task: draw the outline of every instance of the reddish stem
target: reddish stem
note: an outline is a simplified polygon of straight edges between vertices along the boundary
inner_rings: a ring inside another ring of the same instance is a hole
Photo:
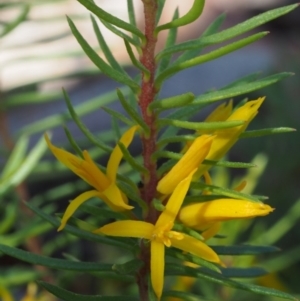
[[[158,214],[156,210],[150,205],[156,194],[156,188],[158,180],[156,172],[157,168],[156,160],[152,160],[152,155],[156,150],[156,145],[157,131],[155,123],[156,123],[156,115],[151,112],[148,108],[149,104],[154,100],[157,93],[154,84],[156,66],[155,59],[155,50],[157,39],[154,33],[156,25],[157,0],[142,0],[144,5],[145,29],[145,33],[146,41],[142,48],[141,63],[149,70],[150,74],[149,76],[142,75],[141,92],[139,96],[139,103],[143,119],[149,128],[149,135],[143,135],[142,139],[144,166],[148,171],[148,175],[143,177],[143,188],[141,192],[142,199],[148,204],[149,211],[145,219],[146,221],[154,224],[156,222]],[[137,274],[137,283],[139,287],[140,299],[142,301],[148,301],[149,299],[148,275],[150,274],[150,253],[149,246],[141,242],[140,257],[144,264]]]

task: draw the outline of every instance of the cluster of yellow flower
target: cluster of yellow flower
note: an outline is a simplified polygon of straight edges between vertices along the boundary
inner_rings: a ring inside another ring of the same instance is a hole
[[[220,258],[205,242],[181,232],[173,231],[174,222],[177,221],[188,227],[202,231],[201,235],[206,239],[210,238],[216,234],[222,221],[260,216],[270,213],[273,209],[265,204],[248,200],[225,198],[204,202],[195,202],[184,206],[184,201],[192,181],[198,181],[203,175],[205,179],[209,179],[208,171],[210,165],[202,164],[205,159],[220,160],[238,139],[258,112],[264,98],[260,98],[254,101],[250,101],[233,111],[231,103],[219,105],[205,121],[231,121],[235,120],[244,121],[242,125],[233,128],[207,132],[201,131],[196,139],[191,143],[186,145],[182,150],[183,156],[159,181],[157,187],[157,198],[161,200],[165,207],[155,224],[140,220],[128,220],[116,221],[103,226],[93,232],[104,235],[124,237],[131,237],[149,240],[151,245],[151,279],[153,288],[159,300],[161,296],[164,282],[165,246],[171,246],[200,257],[208,261],[222,265]],[[96,196],[103,200],[112,210],[119,211],[130,210],[134,208],[128,204],[128,198],[118,187],[116,181],[118,167],[122,158],[122,153],[118,145],[114,148],[107,165],[106,173],[102,172],[93,161],[87,151],[83,151],[83,158],[78,157],[51,144],[49,138],[45,136],[49,147],[56,158],[95,189],[82,193],[70,203],[62,219],[58,230],[62,230],[69,219],[80,205],[89,199]],[[120,140],[127,148],[130,144],[138,127],[134,126],[124,133]]]

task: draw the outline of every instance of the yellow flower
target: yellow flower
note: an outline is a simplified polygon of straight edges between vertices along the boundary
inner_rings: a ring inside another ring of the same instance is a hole
[[[67,208],[61,221],[61,224],[57,231],[63,230],[69,218],[72,216],[79,206],[88,200],[93,197],[98,197],[104,201],[107,205],[115,211],[131,210],[133,207],[128,204],[128,200],[125,194],[117,187],[116,180],[118,167],[123,157],[121,150],[118,145],[114,149],[111,154],[107,166],[106,173],[103,173],[92,159],[86,150],[83,153],[83,159],[76,156],[62,149],[55,147],[50,141],[47,135],[44,136],[50,149],[56,158],[95,189],[82,193],[71,202]],[[129,146],[138,127],[139,126],[133,126],[122,135],[120,142],[124,144],[125,148]]]
[[[240,219],[251,218],[259,216],[264,216],[268,214],[274,210],[274,209],[267,205],[260,202],[253,202],[245,200],[239,199],[218,199],[211,201],[191,204],[184,207],[180,210],[178,217],[181,222],[187,226],[199,230],[204,230],[219,222],[231,220]]]
[[[162,294],[164,279],[165,251],[165,246],[169,247],[172,246],[181,250],[203,258],[209,261],[222,264],[217,254],[203,242],[183,233],[172,231],[175,219],[181,206],[187,192],[195,170],[194,168],[186,178],[179,182],[169,199],[164,210],[159,217],[155,225],[144,221],[117,221],[106,225],[95,231],[96,233],[100,233],[112,236],[131,237],[147,239],[151,241],[151,280],[154,291],[158,299],[160,299]]]
[[[14,298],[13,297],[8,290],[4,287],[0,285],[0,297],[2,300],[3,301],[14,301]]]
[[[261,97],[256,100],[250,101],[246,103],[242,106],[235,110],[225,121],[244,121],[244,124],[242,125],[227,129],[218,130],[213,132],[216,137],[214,139],[208,154],[205,159],[210,160],[217,160],[221,159],[236,142],[239,138],[240,134],[244,132],[250,123],[257,114],[259,108],[263,102],[265,98]],[[224,118],[224,116],[228,115],[230,104],[228,107],[218,107],[212,114],[211,121],[223,121],[223,119],[219,120],[215,118]],[[195,178],[199,178],[206,171],[211,167],[208,165],[201,165],[196,173]],[[223,108],[224,115],[218,112],[218,114],[214,112],[217,110],[222,112],[222,108]]]
[[[172,193],[177,185],[185,178],[196,168],[198,168],[208,154],[214,138],[214,136],[206,135],[202,135],[194,140],[189,148],[178,162],[172,168],[159,182],[157,186],[157,191],[163,194],[168,195]]]

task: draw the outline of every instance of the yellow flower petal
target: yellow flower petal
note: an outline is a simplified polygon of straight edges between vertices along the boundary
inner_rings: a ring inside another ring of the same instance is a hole
[[[205,122],[211,122],[224,121],[230,116],[232,112],[233,102],[231,99],[227,104],[225,103],[223,103],[216,108],[205,120]]]
[[[262,203],[258,203],[252,202],[246,200],[228,199],[216,199],[218,200],[208,201],[209,202],[191,204],[184,207],[180,211],[179,216],[179,220],[183,223],[189,227],[195,228],[200,230],[207,226],[208,226],[215,222],[222,221],[247,218],[252,218],[258,216],[264,216],[275,210],[268,205]]]
[[[97,197],[101,197],[101,194],[96,190],[90,190],[92,191],[88,191],[81,194],[72,201],[71,202],[67,208],[62,218],[60,228],[59,226],[58,231],[61,231],[65,226],[69,218],[72,216],[79,206],[91,198],[97,196]]]
[[[153,289],[159,301],[161,297],[163,289],[164,281],[164,277],[165,255],[165,248],[164,244],[161,243],[154,240],[151,243],[151,281]]]
[[[109,179],[113,182],[117,179],[116,178],[118,168],[123,156],[123,154],[119,146],[117,144],[116,146],[111,154],[107,165],[107,169],[106,173]],[[127,148],[132,141],[135,133],[138,128],[138,126],[133,126],[123,134],[120,140],[121,143]]]
[[[127,197],[123,194],[121,192],[114,182],[108,188],[102,192],[109,202],[107,204],[115,211],[121,211],[133,209],[134,207],[127,204],[128,202]]]
[[[183,234],[184,236],[182,240],[171,239],[172,246],[181,250],[192,254],[200,257],[208,261],[216,263],[222,264],[220,259],[213,249],[212,249],[204,243],[202,241],[198,240],[195,238],[185,234]]]
[[[246,130],[247,127],[252,120],[257,114],[258,110],[265,98],[263,97],[254,101],[250,101],[245,104],[233,112],[227,120],[228,121],[244,121],[244,124],[233,128],[225,129],[213,132],[216,136],[212,144],[208,154],[205,159],[212,160],[218,160],[222,158],[228,151],[237,141],[241,133]],[[211,167],[208,165],[203,165],[197,170],[196,177],[199,178],[206,171]]]
[[[202,162],[205,158],[209,151],[214,137],[207,135],[203,135],[201,137],[197,137],[190,147],[183,156],[178,162],[158,183],[157,190],[163,194],[171,194],[174,190],[177,185],[191,173],[194,169],[199,167]]]
[[[2,299],[2,301],[14,301],[13,297],[8,290],[4,287],[3,288],[0,284],[0,296]]]
[[[146,222],[141,221],[137,221],[126,220],[122,221],[117,221],[106,225],[100,228],[95,230],[94,233],[100,233],[111,236],[127,237],[131,237],[149,239],[149,241],[152,237],[152,233],[154,229],[154,225],[151,224]]]
[[[84,159],[78,157],[62,149],[58,148],[52,144],[46,133],[45,138],[48,145],[54,156],[63,164],[71,170],[77,175],[96,189],[101,191],[108,187],[110,183],[105,175],[101,171],[93,161],[89,155],[87,151],[83,151]]]
[[[166,224],[173,223],[180,209],[185,197],[188,190],[194,173],[195,173],[196,169],[194,169],[188,176],[177,185],[168,201],[164,211],[161,213],[156,223],[156,227],[158,227],[162,226]]]
[[[203,240],[207,240],[212,237],[216,235],[219,231],[221,227],[221,222],[216,222],[214,223],[206,230],[201,233],[201,236],[205,239]]]

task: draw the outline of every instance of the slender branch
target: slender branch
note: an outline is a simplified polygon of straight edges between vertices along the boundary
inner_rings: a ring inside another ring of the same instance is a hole
[[[156,188],[158,180],[157,175],[157,161],[152,159],[152,155],[156,150],[157,130],[155,125],[156,121],[156,115],[151,112],[148,108],[149,104],[155,99],[157,92],[154,86],[155,73],[156,69],[155,56],[155,49],[157,41],[154,31],[156,26],[155,22],[157,9],[157,0],[142,0],[144,5],[145,33],[146,41],[142,48],[142,53],[140,61],[151,74],[142,74],[141,92],[139,96],[139,105],[143,119],[150,129],[149,135],[142,136],[143,156],[145,168],[149,171],[148,175],[143,177],[143,188],[141,191],[141,195],[143,199],[148,205],[149,210],[145,220],[154,224],[156,221],[158,214],[155,209],[151,206],[151,202],[154,198],[156,193]],[[143,267],[137,272],[137,283],[139,287],[140,301],[149,301],[149,296],[148,277],[150,274],[150,253],[149,246],[141,242],[141,251],[139,257],[144,263]]]

